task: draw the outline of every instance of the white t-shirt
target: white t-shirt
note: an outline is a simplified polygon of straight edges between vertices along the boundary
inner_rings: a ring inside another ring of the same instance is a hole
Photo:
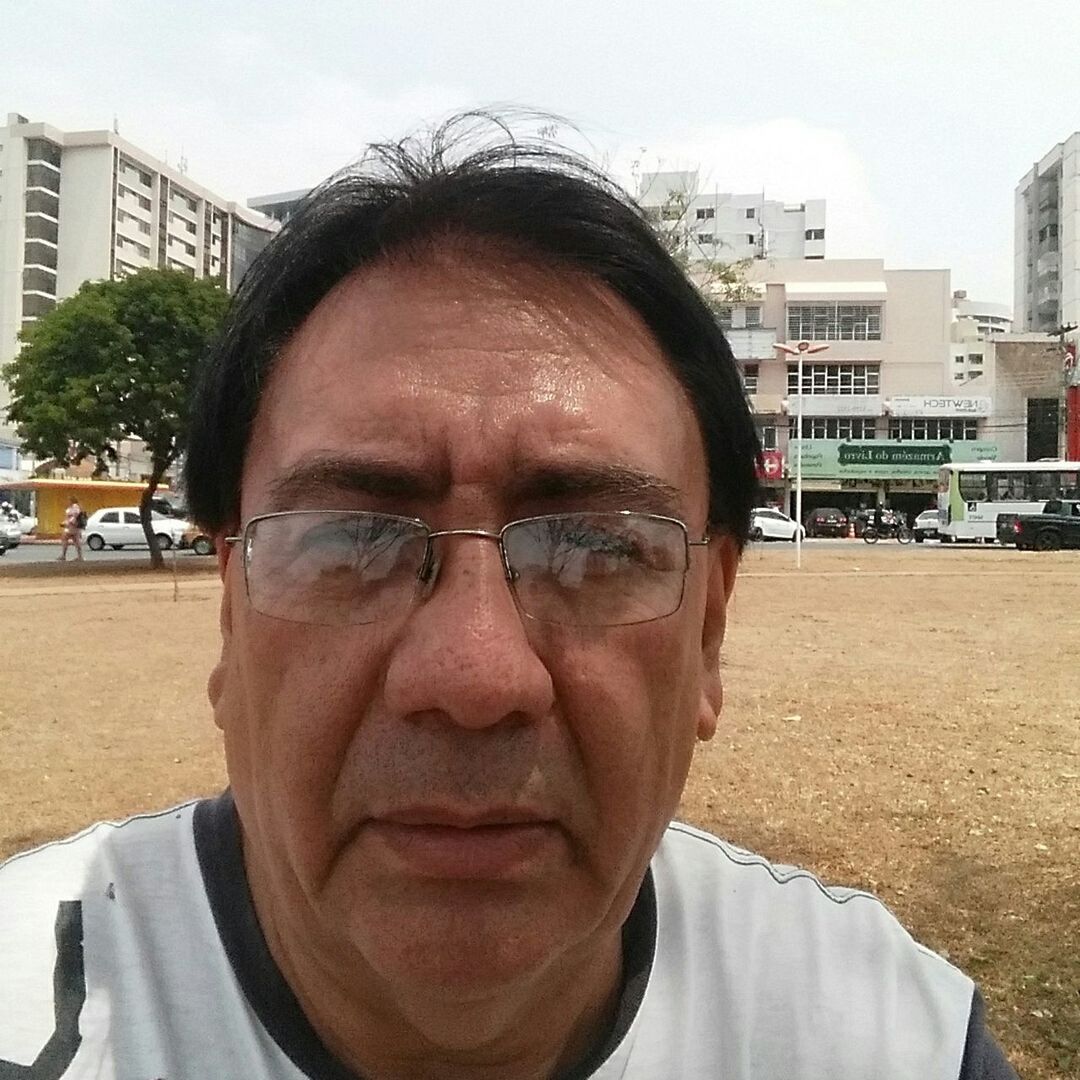
[[[588,1059],[559,1080],[969,1080],[1005,1080],[1014,1076],[982,1025],[981,1002],[970,980],[940,957],[918,945],[876,899],[862,892],[826,888],[809,873],[774,865],[687,825],[672,824],[658,850],[624,933],[624,986],[616,1022]],[[228,794],[117,824],[101,823],[76,836],[15,857],[0,867],[0,1080],[356,1080],[321,1044],[268,953],[247,891],[233,802]]]

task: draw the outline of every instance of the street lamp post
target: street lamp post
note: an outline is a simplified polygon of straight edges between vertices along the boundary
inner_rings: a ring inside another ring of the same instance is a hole
[[[804,340],[793,344],[776,342],[775,348],[789,355],[797,357],[797,384],[798,394],[796,431],[798,440],[796,450],[796,500],[795,519],[797,528],[795,533],[797,570],[801,568],[802,526],[802,473],[803,425],[803,399],[804,395],[803,372],[804,356],[828,350],[828,344],[814,343]]]

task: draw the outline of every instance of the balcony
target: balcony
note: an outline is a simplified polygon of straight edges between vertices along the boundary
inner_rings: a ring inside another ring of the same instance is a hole
[[[776,358],[775,344],[777,339],[775,329],[757,328],[725,328],[724,333],[736,358],[740,360],[764,360]]]

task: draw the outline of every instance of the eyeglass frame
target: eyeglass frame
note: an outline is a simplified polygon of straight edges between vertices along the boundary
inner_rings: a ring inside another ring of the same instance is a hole
[[[516,607],[522,616],[538,622],[553,623],[528,612],[523,606],[514,585],[517,573],[511,565],[503,538],[507,530],[519,525],[584,516],[633,517],[677,525],[683,533],[686,555],[678,603],[670,612],[627,623],[601,624],[552,624],[557,625],[604,625],[617,626],[640,625],[670,617],[681,608],[685,595],[685,580],[690,568],[690,548],[709,546],[710,538],[706,532],[699,540],[691,539],[690,527],[681,519],[668,515],[625,509],[614,511],[580,511],[530,516],[506,522],[498,532],[474,528],[432,529],[423,519],[375,511],[352,509],[305,509],[268,512],[251,516],[243,525],[239,534],[224,537],[223,542],[230,547],[243,543],[252,527],[261,521],[278,518],[335,514],[374,517],[421,527],[426,536],[425,548],[417,579],[422,584],[433,588],[436,579],[427,577],[431,573],[433,540],[448,536],[467,536],[491,540],[498,545],[505,578]],[[249,562],[246,545],[241,548],[246,592],[250,603]],[[377,619],[370,623],[342,624],[347,625],[372,625]],[[269,618],[283,618],[259,612]],[[323,625],[308,623],[298,623],[298,625]]]

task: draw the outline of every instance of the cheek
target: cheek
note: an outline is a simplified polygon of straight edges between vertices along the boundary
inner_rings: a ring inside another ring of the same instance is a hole
[[[569,653],[554,674],[560,690],[560,708],[583,760],[592,798],[601,813],[601,841],[616,851],[655,841],[674,813],[680,798],[696,740],[701,673],[700,648],[694,650],[683,635],[656,632],[656,626],[620,630],[617,641],[600,641]]]
[[[229,776],[245,822],[256,822],[260,831],[284,842],[292,861],[316,875],[334,849],[330,807],[335,784],[350,744],[377,689],[382,662],[379,643],[356,633],[357,628],[298,626],[253,615],[232,634],[216,679],[220,693],[214,709],[224,733]]]

